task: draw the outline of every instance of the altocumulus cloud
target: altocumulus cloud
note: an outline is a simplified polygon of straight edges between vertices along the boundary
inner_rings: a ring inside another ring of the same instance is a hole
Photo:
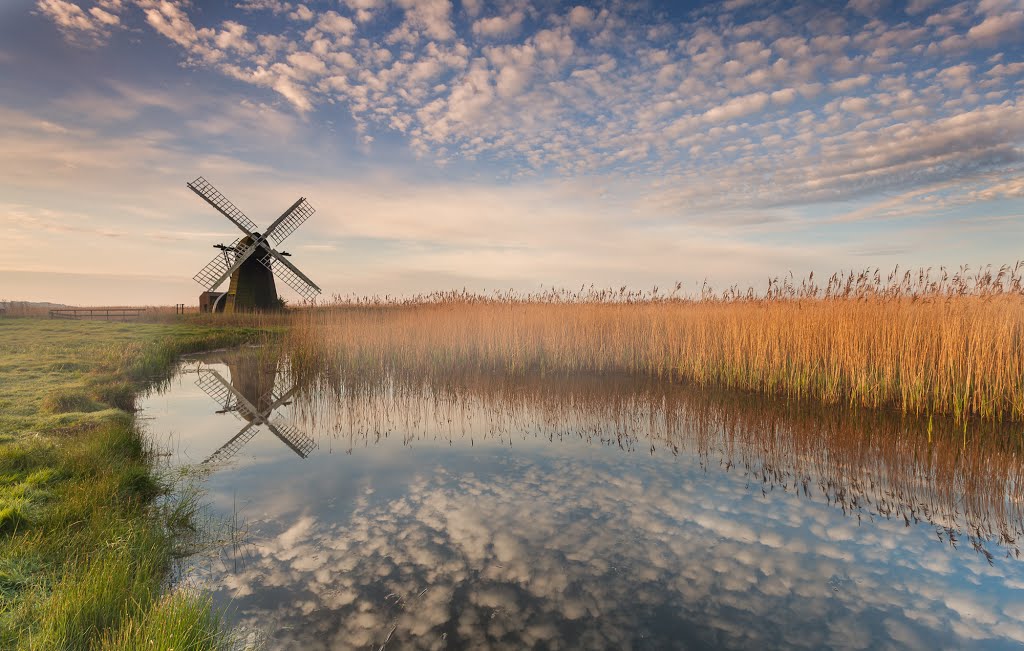
[[[384,133],[400,134],[414,152],[438,162],[482,159],[500,164],[507,174],[615,174],[650,179],[650,206],[745,206],[823,201],[933,185],[956,177],[976,183],[969,189],[917,200],[932,205],[1014,196],[1005,183],[1019,171],[1024,114],[1019,94],[1024,3],[1012,0],[949,5],[941,2],[892,3],[856,0],[845,6],[798,2],[729,2],[694,8],[616,2],[578,6],[511,0],[487,4],[472,1],[348,0],[330,8],[277,0],[244,0],[235,4],[232,18],[211,22],[198,4],[177,0],[39,0],[37,5],[69,39],[96,45],[124,26],[144,27],[180,47],[186,62],[277,93],[300,114],[341,106],[367,144]]]
[[[0,283],[23,287],[24,274],[73,271],[123,277],[122,293],[98,284],[74,297],[56,282],[23,290],[57,300],[178,302],[195,292],[188,275],[208,261],[198,243],[165,238],[170,231],[226,234],[182,191],[181,180],[203,173],[246,211],[290,202],[299,187],[319,210],[300,236],[335,248],[305,250],[306,269],[328,293],[409,293],[450,287],[535,289],[541,285],[664,286],[670,282],[761,285],[764,275],[835,271],[842,266],[937,265],[1012,261],[1020,223],[1024,111],[1020,97],[1024,66],[1020,0],[815,3],[800,0],[720,3],[349,0],[330,2],[239,0],[217,4],[177,0],[17,0],[0,19],[0,72],[15,90],[2,98]],[[121,238],[38,230],[37,223],[65,220]],[[139,270],[168,277],[170,285],[158,295],[136,288]]]

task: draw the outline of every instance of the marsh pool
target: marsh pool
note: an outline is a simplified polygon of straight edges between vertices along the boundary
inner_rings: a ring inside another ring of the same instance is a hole
[[[141,402],[149,433],[172,469],[187,467],[202,487],[219,543],[185,562],[179,580],[208,592],[242,633],[275,649],[750,649],[792,648],[1006,649],[1024,646],[1024,568],[1016,545],[1021,531],[1020,432],[1010,427],[943,431],[898,416],[801,405],[622,377],[503,377],[469,373],[462,377],[346,377],[295,385],[285,362],[257,348],[188,356],[170,382]]]

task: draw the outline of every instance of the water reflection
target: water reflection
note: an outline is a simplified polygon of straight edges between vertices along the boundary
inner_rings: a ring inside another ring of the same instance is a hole
[[[151,404],[159,425],[173,429],[193,384],[217,399],[217,410],[237,415],[256,430],[271,422],[294,444],[296,432],[319,444],[318,452],[300,460],[278,437],[249,436],[206,480],[212,498],[227,510],[241,494],[254,533],[246,564],[220,564],[205,578],[219,603],[230,603],[237,622],[272,632],[271,648],[319,649],[564,648],[1011,648],[1024,643],[1024,571],[1016,558],[1021,517],[1019,452],[1012,436],[996,431],[949,431],[935,423],[928,442],[927,424],[884,414],[809,408],[623,378],[511,379],[478,374],[455,378],[335,376],[295,390],[284,366],[273,360],[224,356],[191,363],[174,389]],[[191,421],[189,444],[205,455],[224,441],[223,416]]]
[[[235,413],[247,424],[201,463],[205,464],[226,462],[257,435],[260,426],[264,426],[275,436],[301,458],[306,458],[316,447],[315,441],[290,424],[272,416],[275,411],[289,404],[292,397],[298,390],[286,373],[279,371],[279,360],[265,360],[257,352],[246,353],[216,353],[205,358],[220,362],[228,368],[230,381],[226,380],[215,368],[201,365],[195,369],[195,384],[214,400],[220,407],[216,413]]]
[[[424,440],[475,442],[474,436],[509,444],[518,439],[576,440],[628,450],[694,455],[702,467],[742,472],[748,481],[759,483],[762,494],[779,489],[810,497],[813,491],[851,517],[899,519],[907,526],[925,521],[940,528],[938,539],[956,545],[962,536],[981,554],[988,554],[984,542],[996,542],[1006,547],[1002,552],[1019,556],[1017,544],[1024,518],[1024,483],[1020,427],[973,423],[965,429],[947,421],[933,422],[886,412],[808,405],[733,392],[716,392],[625,376],[534,378],[466,374],[457,378],[435,379],[411,376],[322,378],[316,387],[299,395],[295,413],[302,425],[343,443],[348,451],[398,434],[405,445]]]

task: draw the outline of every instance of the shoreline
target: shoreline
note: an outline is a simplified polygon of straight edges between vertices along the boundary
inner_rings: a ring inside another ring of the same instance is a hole
[[[0,383],[6,388],[0,399],[0,496],[0,647],[26,649],[98,648],[127,650],[145,644],[147,648],[228,649],[231,637],[207,598],[184,591],[167,590],[166,578],[179,532],[190,529],[196,505],[190,499],[161,505],[159,497],[173,494],[177,487],[159,472],[154,454],[134,413],[135,397],[170,374],[182,354],[247,343],[266,335],[263,329],[190,324],[108,323],[5,319],[0,322],[0,349],[5,363],[0,368]]]

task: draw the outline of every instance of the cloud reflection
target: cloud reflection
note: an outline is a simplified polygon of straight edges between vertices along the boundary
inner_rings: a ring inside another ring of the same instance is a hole
[[[977,645],[1000,647],[1024,642],[1024,630],[1017,617],[1022,572],[1017,562],[992,567],[972,552],[948,553],[931,543],[929,529],[886,520],[861,527],[829,506],[792,495],[753,496],[738,475],[705,474],[697,467],[649,461],[510,455],[488,464],[469,454],[455,454],[448,462],[416,473],[397,491],[366,488],[355,497],[351,516],[343,519],[313,500],[255,524],[263,533],[250,562],[238,572],[217,578],[218,597],[230,598],[243,625],[275,628],[275,646],[306,649],[377,648],[392,634],[387,648],[432,649],[593,648],[876,648],[887,644],[914,648]]]

